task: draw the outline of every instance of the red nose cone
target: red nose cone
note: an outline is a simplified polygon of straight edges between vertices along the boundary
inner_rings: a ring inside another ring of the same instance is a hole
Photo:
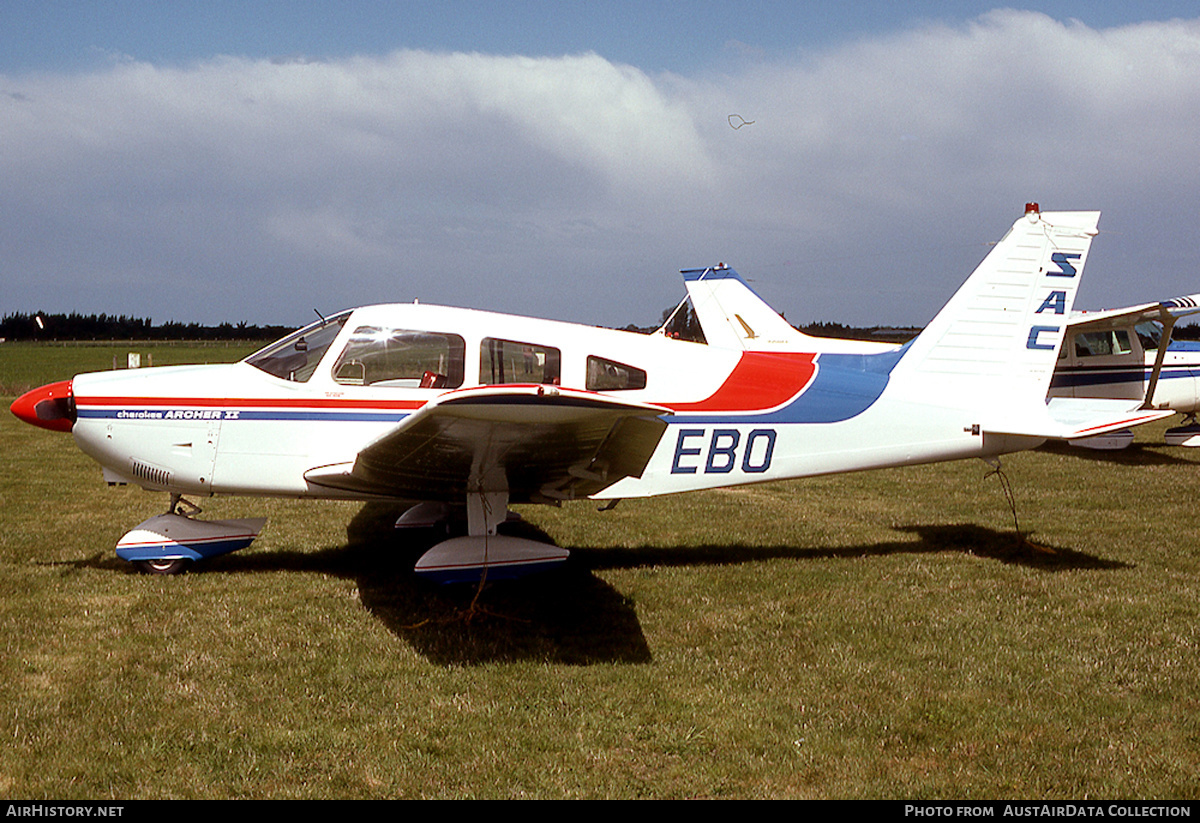
[[[26,393],[13,402],[10,409],[15,416],[27,423],[50,430],[67,432],[71,431],[76,418],[76,411],[71,387],[72,381],[68,380],[43,386]]]

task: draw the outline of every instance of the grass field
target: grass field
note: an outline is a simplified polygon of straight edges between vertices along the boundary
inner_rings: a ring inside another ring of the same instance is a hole
[[[1200,516],[1195,505],[1200,454],[1160,446],[1162,425],[1116,457],[1060,447],[1007,457],[1022,528],[1040,548],[1018,542],[1000,485],[979,460],[623,503],[610,513],[584,502],[562,508],[522,507],[529,529],[573,550],[565,571],[487,589],[473,618],[463,617],[474,591],[430,586],[410,572],[424,545],[390,528],[398,510],[390,506],[219,498],[203,501],[207,517],[270,516],[255,546],[177,578],[138,576],[112,553],[121,533],[166,506],[165,495],[103,485],[97,468],[66,437],[27,426],[0,414],[0,594],[0,736],[0,795],[28,798],[602,797],[849,798],[1200,798]],[[70,376],[67,360],[46,369],[41,349],[0,347],[0,382],[45,382]]]
[[[186,341],[164,342],[126,341],[70,342],[49,343],[0,342],[0,396],[19,395],[32,388],[54,381],[67,379],[77,373],[125,367],[129,353],[141,355],[141,365],[145,367],[197,363],[233,362],[252,353],[270,341]]]

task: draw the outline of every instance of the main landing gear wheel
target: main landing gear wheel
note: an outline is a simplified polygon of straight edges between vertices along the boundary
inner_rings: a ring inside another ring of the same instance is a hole
[[[142,572],[155,575],[171,575],[184,573],[189,563],[188,558],[171,558],[169,559],[154,559],[135,562],[135,566]]]

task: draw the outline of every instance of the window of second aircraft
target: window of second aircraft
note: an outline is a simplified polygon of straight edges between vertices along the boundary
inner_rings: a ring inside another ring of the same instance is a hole
[[[1124,330],[1107,330],[1096,332],[1077,333],[1075,337],[1075,351],[1077,357],[1085,357],[1128,354],[1132,351],[1128,332]]]
[[[1143,349],[1147,351],[1157,350],[1160,344],[1162,333],[1162,327],[1159,323],[1152,321],[1136,324],[1135,330],[1142,344]]]

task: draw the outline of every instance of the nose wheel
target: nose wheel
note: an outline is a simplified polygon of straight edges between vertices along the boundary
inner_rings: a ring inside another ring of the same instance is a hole
[[[184,573],[191,562],[188,558],[177,557],[173,558],[153,558],[134,561],[134,566],[143,573],[154,575],[174,575]],[[190,517],[202,511],[200,507],[183,498],[180,494],[172,493],[167,513],[184,517]]]
[[[137,561],[133,565],[144,573],[155,575],[171,575],[184,573],[190,561],[185,558],[172,558],[168,559],[156,559]]]
[[[168,575],[179,574],[187,570],[193,562],[239,550],[251,544],[266,523],[266,518],[209,521],[195,519],[192,515],[199,513],[201,508],[173,493],[168,511],[144,521],[121,538],[116,547],[116,556],[133,563],[140,572],[156,575]]]

